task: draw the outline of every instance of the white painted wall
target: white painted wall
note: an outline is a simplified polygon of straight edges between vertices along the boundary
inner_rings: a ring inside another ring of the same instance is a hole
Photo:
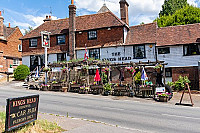
[[[57,54],[49,54],[48,58],[48,62],[53,63],[54,61],[57,62]]]
[[[27,65],[29,68],[30,66],[30,56],[23,56],[22,59],[22,64]]]
[[[151,60],[149,61],[154,61],[156,60],[155,51],[155,46],[154,44],[152,48],[149,47],[149,44],[146,44],[145,46],[146,54],[146,58],[142,59],[134,59],[133,48],[133,46],[120,46],[114,47],[100,48],[100,58],[101,60],[106,59],[107,59],[112,62],[119,63],[124,62],[124,63],[128,62],[127,63],[131,61],[133,62],[146,61]],[[85,50],[78,50],[77,53],[77,58],[84,58],[84,56]],[[113,54],[114,52],[114,56]],[[88,51],[89,53],[89,50]],[[118,54],[119,53],[121,54]]]
[[[186,56],[183,55],[183,45],[178,45],[180,46],[170,46],[170,53],[168,54],[158,54],[158,60],[163,60],[167,63],[169,64],[165,67],[176,67],[191,66],[198,66],[198,63],[200,59],[200,55],[196,55]]]

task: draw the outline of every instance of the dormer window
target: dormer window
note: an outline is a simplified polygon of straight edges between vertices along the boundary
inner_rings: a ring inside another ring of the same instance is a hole
[[[60,45],[65,44],[65,35],[58,35],[57,38],[57,45]]]
[[[92,40],[97,39],[97,31],[95,30],[91,31],[88,31],[88,40]]]
[[[37,39],[30,39],[29,42],[29,47],[37,47]]]

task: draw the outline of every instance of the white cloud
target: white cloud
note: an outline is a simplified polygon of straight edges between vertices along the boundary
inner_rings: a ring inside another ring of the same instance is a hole
[[[146,23],[153,22],[153,20],[157,18],[159,13],[162,8],[163,3],[164,5],[164,0],[127,0],[127,1],[129,4],[129,20],[131,25],[134,25],[139,24],[142,22]],[[102,6],[104,2],[104,0],[85,0],[87,1],[80,0],[76,0],[76,4],[78,11],[82,11],[83,8],[84,12],[84,13],[80,12],[78,13],[81,15],[86,15],[84,14],[86,11],[90,11],[97,12]],[[120,8],[119,1],[121,0],[106,0],[106,4],[109,9],[119,17],[120,15]],[[197,5],[200,4],[200,0],[188,0],[188,3],[195,6],[199,6]]]
[[[198,5],[197,0],[188,0],[188,2],[189,4],[194,6],[197,7]]]

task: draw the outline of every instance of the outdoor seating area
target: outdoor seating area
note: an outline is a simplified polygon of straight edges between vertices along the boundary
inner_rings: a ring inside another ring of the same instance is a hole
[[[66,62],[53,63],[48,65],[49,69],[47,72],[48,76],[48,81],[46,85],[44,80],[39,82],[41,83],[36,86],[40,89],[38,90],[49,91],[57,91],[70,92],[84,94],[104,95],[105,96],[111,95],[114,96],[126,96],[133,97],[133,96],[145,98],[153,98],[158,101],[158,93],[165,93],[169,91],[165,89],[165,76],[163,71],[166,64],[164,61],[150,62],[151,61],[146,62],[142,62],[134,63],[133,62],[127,63],[111,63],[107,61],[94,60],[92,59],[84,60],[78,59],[80,60],[74,60]],[[164,83],[161,82],[164,81]]]

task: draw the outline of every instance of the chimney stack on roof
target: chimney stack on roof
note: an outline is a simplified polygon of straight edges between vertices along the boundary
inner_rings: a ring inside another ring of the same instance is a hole
[[[121,20],[124,21],[128,26],[129,24],[129,20],[128,13],[128,9],[129,5],[126,0],[120,0],[119,4],[120,2],[120,10]]]
[[[4,27],[3,23],[4,19],[0,10],[0,39],[4,39]]]
[[[69,5],[68,9],[69,7],[69,51],[70,59],[76,59],[75,48],[75,36],[76,24],[75,26],[76,22],[76,6],[74,4],[74,0],[71,0],[71,5]]]

